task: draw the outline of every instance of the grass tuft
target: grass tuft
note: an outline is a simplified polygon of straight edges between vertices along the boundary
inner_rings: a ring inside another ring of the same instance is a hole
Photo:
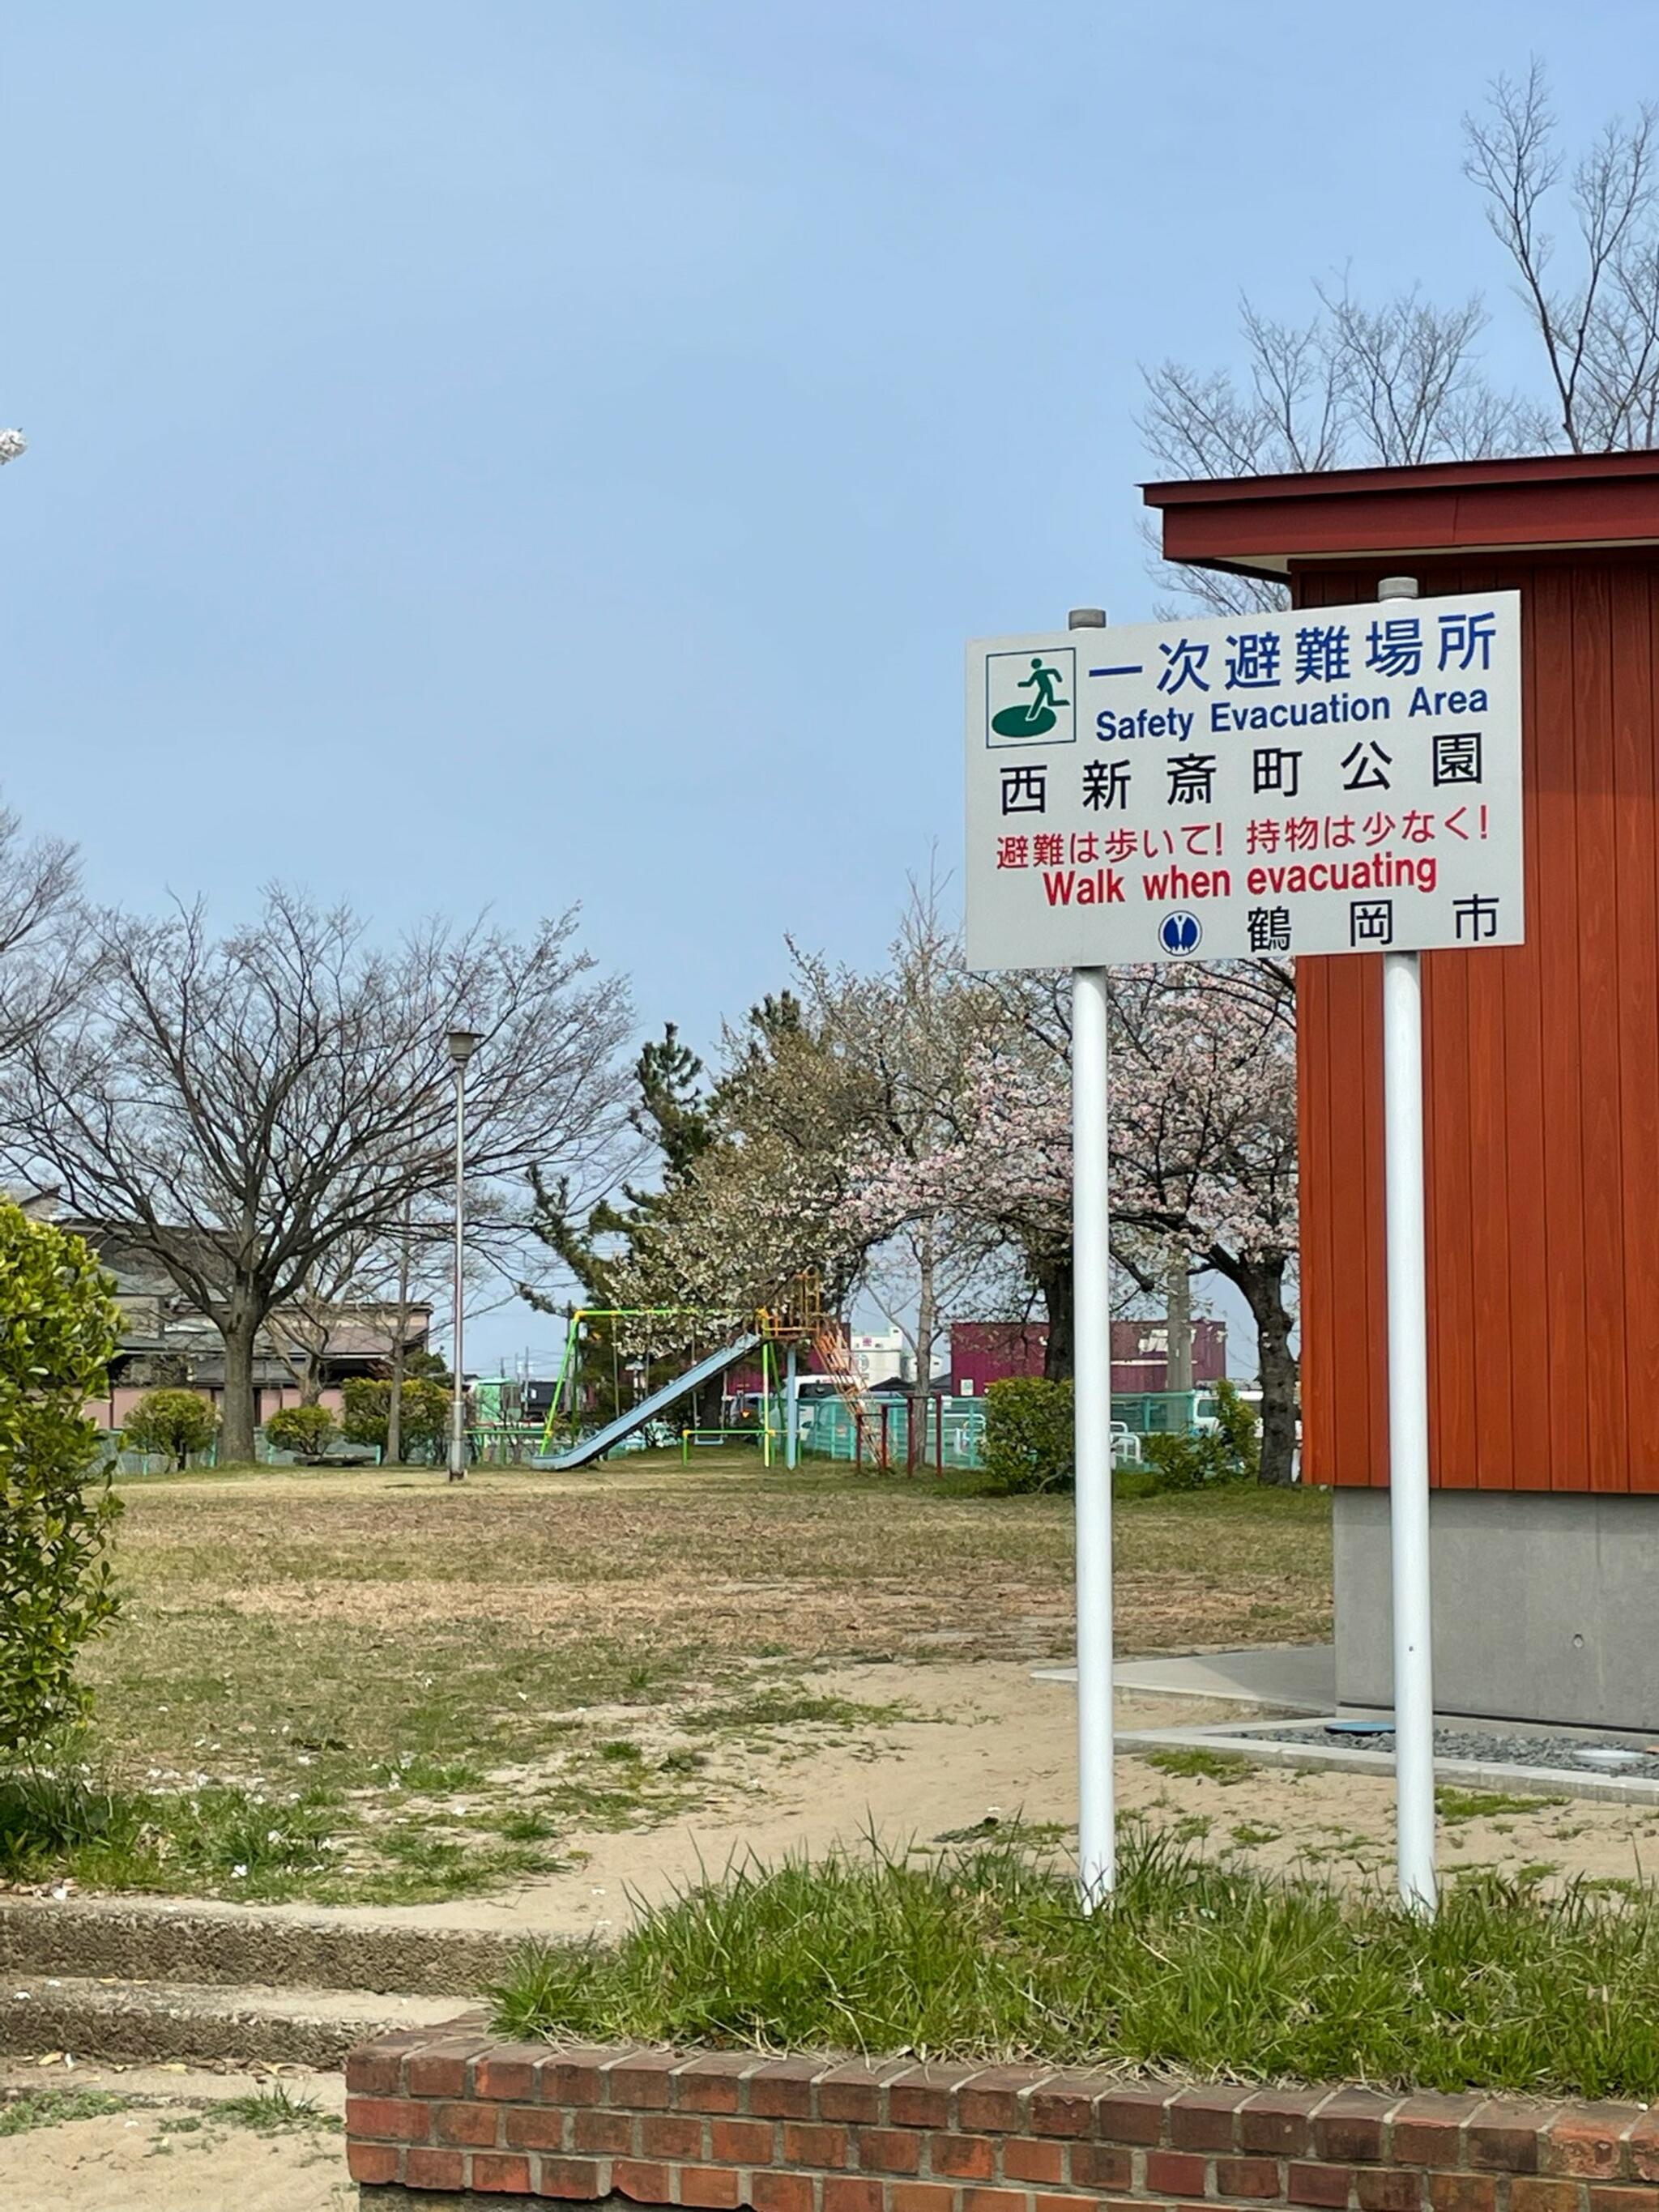
[[[0,2100],[0,2137],[13,2136],[39,2127],[61,2124],[127,2111],[130,2100],[118,2095],[91,2090],[26,2092]]]
[[[736,1730],[819,1724],[859,1729],[886,1725],[918,1717],[913,1708],[902,1703],[872,1704],[831,1694],[817,1693],[781,1686],[763,1689],[738,1702],[706,1708],[697,1712],[692,1724],[702,1730],[732,1729]]]
[[[294,2094],[281,2081],[215,2104],[211,2110],[213,2118],[266,2135],[301,2129],[334,2130],[342,2124],[337,2117],[324,2111],[312,2097]]]
[[[374,1779],[386,1786],[398,1788],[412,1794],[448,1794],[480,1788],[485,1778],[481,1768],[465,1760],[444,1760],[419,1753],[402,1754],[397,1760],[382,1762],[372,1771]]]
[[[1227,1786],[1244,1781],[1253,1771],[1248,1760],[1240,1755],[1220,1753],[1204,1747],[1157,1749],[1146,1753],[1146,1763],[1161,1772],[1185,1778],[1208,1778]]]
[[[1384,1894],[1345,1895],[1310,1878],[1269,1879],[1128,1825],[1112,1909],[1083,1916],[1067,1882],[1012,1844],[966,1851],[929,1868],[877,1851],[741,1870],[648,1910],[613,1949],[593,1943],[530,1946],[492,1997],[495,2025],[507,2034],[696,2045],[1104,2063],[1224,2078],[1503,2091],[1649,2100],[1659,2094],[1659,1895],[1607,1898],[1579,1883],[1555,1899],[1487,1874],[1453,1886],[1432,1924],[1408,1916]]]
[[[78,1771],[21,1771],[0,1776],[0,1878],[32,1881],[65,1870],[90,1887],[165,1888],[178,1879],[252,1898],[289,1895],[296,1881],[315,1870],[328,1839],[330,1825],[322,1808],[313,1802],[276,1805],[234,1787],[211,1784],[174,1793],[125,1791],[109,1788]]]
[[[1529,1796],[1443,1784],[1436,1790],[1436,1808],[1441,1819],[1451,1824],[1529,1813],[1566,1801],[1558,1797]]]

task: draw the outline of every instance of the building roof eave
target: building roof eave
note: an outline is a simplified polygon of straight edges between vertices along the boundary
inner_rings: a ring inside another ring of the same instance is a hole
[[[1145,503],[1162,513],[1164,557],[1187,564],[1284,580],[1301,565],[1336,561],[1379,561],[1644,549],[1659,545],[1659,451],[1592,455],[1550,455],[1248,477],[1151,483],[1141,486]]]

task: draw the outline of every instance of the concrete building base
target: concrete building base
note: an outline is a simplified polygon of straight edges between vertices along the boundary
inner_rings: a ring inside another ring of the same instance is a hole
[[[1434,1492],[1431,1508],[1435,1704],[1441,1713],[1652,1732],[1659,1741],[1659,1496],[1443,1491]],[[1343,1705],[1387,1706],[1392,1695],[1389,1494],[1385,1490],[1337,1489],[1334,1499],[1336,1688]]]

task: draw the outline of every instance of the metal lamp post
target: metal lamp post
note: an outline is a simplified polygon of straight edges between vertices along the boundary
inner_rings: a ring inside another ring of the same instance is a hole
[[[480,1033],[456,1027],[447,1032],[447,1047],[455,1073],[455,1164],[453,1337],[453,1394],[447,1479],[453,1483],[465,1480],[466,1460],[465,1401],[464,1370],[465,1093],[466,1066],[481,1039]]]

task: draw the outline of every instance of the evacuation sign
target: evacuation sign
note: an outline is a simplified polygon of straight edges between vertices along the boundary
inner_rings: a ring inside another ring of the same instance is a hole
[[[1093,966],[1139,962],[1473,947],[1523,939],[1519,595],[1510,591],[1060,633],[976,642],[968,652],[966,924],[968,961],[975,969]]]

